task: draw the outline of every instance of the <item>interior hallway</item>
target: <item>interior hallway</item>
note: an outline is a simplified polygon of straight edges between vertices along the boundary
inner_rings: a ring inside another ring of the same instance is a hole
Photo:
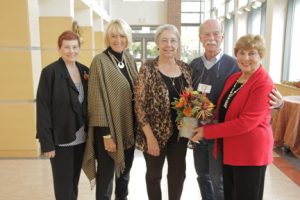
[[[45,159],[31,159],[0,159],[0,200],[54,200],[52,181],[52,177],[49,160]],[[274,163],[268,167],[266,177],[264,200],[299,200],[300,194],[300,163],[299,159],[292,159],[293,165],[289,164],[286,160],[274,153]],[[129,196],[129,200],[146,200],[147,196],[144,176],[145,178],[145,164],[143,156],[140,151],[136,151],[135,158],[133,165],[131,176]],[[201,198],[196,180],[196,176],[193,165],[192,151],[188,149],[187,160],[187,175],[182,196],[182,200],[200,200]],[[95,200],[94,194],[95,190],[91,191],[88,181],[83,172],[82,174],[80,184],[79,196],[78,200]],[[163,196],[163,200],[167,200],[166,171],[164,170],[164,178],[162,182]]]

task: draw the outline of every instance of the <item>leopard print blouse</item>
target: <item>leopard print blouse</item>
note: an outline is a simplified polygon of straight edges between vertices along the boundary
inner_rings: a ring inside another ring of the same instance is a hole
[[[147,142],[144,134],[142,129],[145,125],[149,124],[151,128],[153,133],[157,140],[160,148],[164,148],[173,131],[171,119],[171,107],[169,99],[168,89],[158,68],[158,56],[155,60],[149,61],[142,65],[139,72],[136,82],[134,94],[135,94],[135,109],[138,125],[137,130],[136,143],[136,147],[140,150],[147,151]],[[192,84],[191,73],[190,67],[185,63],[181,61],[176,60],[177,65],[180,66],[181,71],[189,86],[193,85]]]

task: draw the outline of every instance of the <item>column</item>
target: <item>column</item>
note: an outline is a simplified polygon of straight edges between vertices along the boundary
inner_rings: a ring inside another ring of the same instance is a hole
[[[105,49],[104,40],[103,19],[101,17],[97,17],[99,18],[94,19],[94,30],[95,46],[94,53],[95,55],[100,53]]]
[[[38,156],[38,150],[35,137],[36,133],[35,128],[35,93],[40,72],[40,53],[38,27],[38,0],[11,0],[9,1],[1,1],[0,12],[1,27],[0,36],[0,67],[1,71],[0,76],[0,122],[0,157],[34,157]]]
[[[78,23],[80,30],[82,39],[81,50],[79,61],[83,64],[87,66],[90,66],[90,64],[94,56],[94,50],[93,52],[94,46],[94,40],[93,19],[93,13],[91,8],[83,5],[75,10],[75,14],[74,18],[77,23]]]
[[[64,31],[68,30],[72,30],[72,26],[74,14],[74,0],[58,0],[44,1],[39,0],[39,4],[40,18],[39,22],[40,30],[40,38],[41,54],[42,66],[45,67],[59,58],[58,51],[57,41],[60,34]]]
[[[181,32],[181,0],[168,0],[167,3],[167,22],[168,24],[172,24],[176,26],[179,32]],[[180,58],[180,54],[181,50],[180,49],[180,44],[179,47],[177,55],[177,58]]]

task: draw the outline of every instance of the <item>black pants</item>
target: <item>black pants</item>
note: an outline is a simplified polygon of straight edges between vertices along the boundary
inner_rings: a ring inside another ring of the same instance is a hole
[[[56,200],[76,200],[78,195],[78,185],[81,171],[83,156],[85,145],[86,143],[67,147],[56,147],[55,157],[50,159],[52,168],[53,180],[54,184],[54,188]]]
[[[168,166],[168,172],[167,176],[168,188],[169,200],[180,200],[183,188],[183,185],[185,178],[186,163],[185,160],[187,148],[187,139],[183,138],[180,138],[179,142],[173,141],[167,144],[165,148],[160,150],[160,154],[158,157],[152,156],[144,152],[144,156],[146,163],[147,168],[146,175],[146,179],[147,191],[149,200],[161,200],[162,198],[160,182],[161,182],[163,165],[166,157],[167,158]]]
[[[266,166],[237,166],[223,165],[223,170],[224,190],[225,200],[263,200],[264,182],[265,178]]]
[[[115,169],[114,160],[112,159],[104,148],[103,138],[101,134],[95,133],[95,148],[97,160],[98,166],[97,164],[96,185],[96,200],[110,200],[111,198],[113,186],[113,180]],[[128,186],[130,175],[130,170],[132,166],[134,155],[134,147],[124,150],[125,164],[125,169],[120,176],[115,178],[115,198],[118,200],[126,200],[128,195]]]

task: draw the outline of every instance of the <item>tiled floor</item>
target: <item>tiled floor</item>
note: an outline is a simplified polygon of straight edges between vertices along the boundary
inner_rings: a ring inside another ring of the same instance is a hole
[[[0,200],[54,200],[50,164],[47,159],[0,159]],[[267,170],[265,187],[264,200],[299,200],[300,196],[300,171],[293,167],[281,157],[274,153],[274,164],[270,165]],[[142,155],[138,150],[136,153],[131,175],[129,200],[146,200],[147,196],[144,178],[145,176],[145,163]],[[201,198],[197,183],[195,178],[196,176],[193,166],[192,151],[188,149],[187,162],[187,175],[182,196],[182,200],[200,200]],[[91,191],[88,181],[83,173],[82,174],[80,182],[79,200],[94,200],[94,190]],[[162,181],[163,195],[164,200],[168,199],[167,189],[165,175]]]

